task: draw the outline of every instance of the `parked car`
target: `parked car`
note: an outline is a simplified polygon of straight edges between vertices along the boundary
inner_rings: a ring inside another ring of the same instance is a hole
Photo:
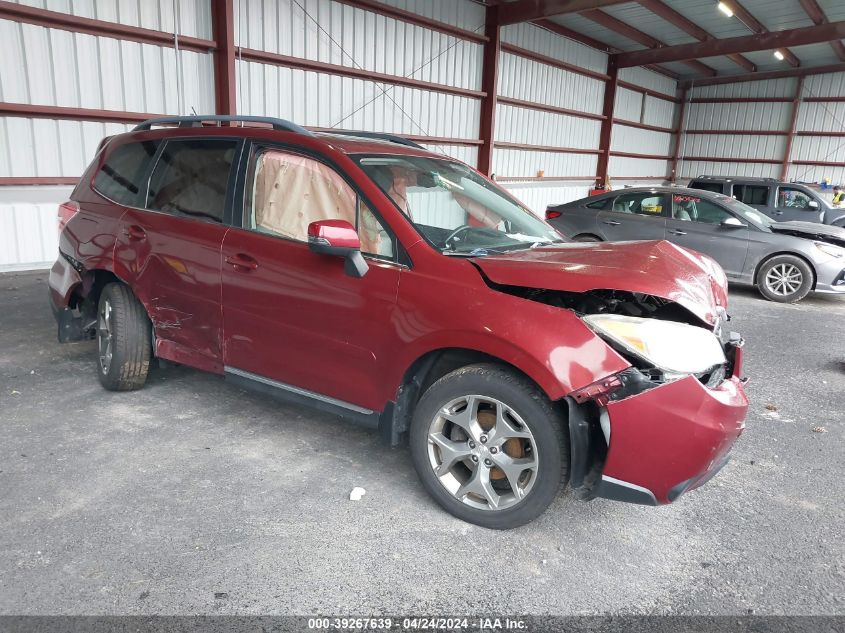
[[[443,508],[464,520],[492,528],[511,528],[539,516],[567,481],[581,498],[603,497],[652,505],[670,503],[716,474],[742,430],[748,405],[741,381],[741,338],[726,329],[726,278],[714,261],[662,241],[602,246],[564,243],[555,230],[474,169],[397,137],[363,138],[364,133],[313,133],[284,120],[208,116],[152,120],[106,142],[60,211],[60,254],[49,275],[50,294],[59,325],[59,341],[97,339],[97,373],[105,389],[128,390],[142,388],[154,357],[219,374],[244,386],[325,409],[378,430],[391,445],[407,440],[423,486]]]
[[[578,241],[667,240],[711,257],[719,263],[730,281],[755,285],[763,296],[777,302],[798,302],[811,291],[845,294],[845,229],[811,222],[774,222],[755,209],[735,199],[718,193],[677,187],[625,189],[549,207],[546,212],[546,219],[564,234]]]
[[[689,183],[689,187],[723,194],[734,198],[760,211],[775,221],[795,221],[814,222],[845,227],[845,208],[835,207],[811,188],[803,184],[784,182],[769,178],[701,176]]]

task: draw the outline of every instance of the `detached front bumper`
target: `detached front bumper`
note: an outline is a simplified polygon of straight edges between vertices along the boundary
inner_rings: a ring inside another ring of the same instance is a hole
[[[845,268],[841,259],[835,259],[822,266],[817,265],[817,281],[814,290],[821,293],[840,293],[845,294]]]
[[[727,463],[730,449],[744,429],[748,403],[740,378],[742,349],[736,347],[732,375],[715,388],[707,388],[694,375],[651,388],[632,396],[608,403],[602,413],[602,426],[608,442],[607,452],[601,472],[592,483],[590,497],[594,496],[647,505],[659,505],[673,502],[684,493],[705,483]]]

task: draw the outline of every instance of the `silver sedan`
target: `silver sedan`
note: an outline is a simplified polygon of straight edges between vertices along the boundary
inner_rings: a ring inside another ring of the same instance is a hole
[[[757,210],[728,196],[700,190],[675,187],[623,189],[547,208],[546,219],[562,233],[573,240],[587,242],[643,240],[665,240],[710,256],[722,266],[729,280],[756,286],[767,299],[780,302],[798,302],[811,291],[845,294],[845,228],[806,222],[775,222]]]

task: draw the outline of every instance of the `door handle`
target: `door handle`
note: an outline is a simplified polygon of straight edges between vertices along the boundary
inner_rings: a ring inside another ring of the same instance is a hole
[[[773,214],[776,215],[783,215],[783,212],[781,211],[773,211]]]
[[[146,233],[143,228],[137,225],[132,225],[124,229],[124,234],[131,240],[139,241],[146,239]]]
[[[225,257],[225,262],[233,266],[237,270],[245,269],[246,271],[250,270],[254,270],[258,268],[258,262],[248,255],[241,253],[231,256]]]
[[[613,226],[618,226],[622,223],[614,220],[604,220],[603,223]]]
[[[676,229],[671,229],[673,230],[669,230],[669,234],[670,233],[674,235],[686,235],[687,233],[688,232]]]

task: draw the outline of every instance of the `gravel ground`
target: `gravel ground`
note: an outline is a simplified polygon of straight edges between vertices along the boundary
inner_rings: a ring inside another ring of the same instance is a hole
[[[607,501],[576,502],[566,493],[536,522],[511,532],[492,532],[454,520],[429,500],[416,479],[407,450],[385,448],[375,435],[329,416],[241,391],[219,377],[179,367],[156,371],[142,392],[112,394],[101,389],[94,371],[94,342],[59,346],[46,298],[46,272],[0,275],[0,515],[0,614],[295,614],[492,612],[522,614],[845,614],[845,448],[845,298],[815,296],[796,306],[774,305],[746,289],[732,289],[733,326],[747,338],[746,368],[751,406],[747,429],[734,450],[734,459],[715,480],[669,507],[648,508]],[[353,485],[368,491],[360,503],[347,499]]]

